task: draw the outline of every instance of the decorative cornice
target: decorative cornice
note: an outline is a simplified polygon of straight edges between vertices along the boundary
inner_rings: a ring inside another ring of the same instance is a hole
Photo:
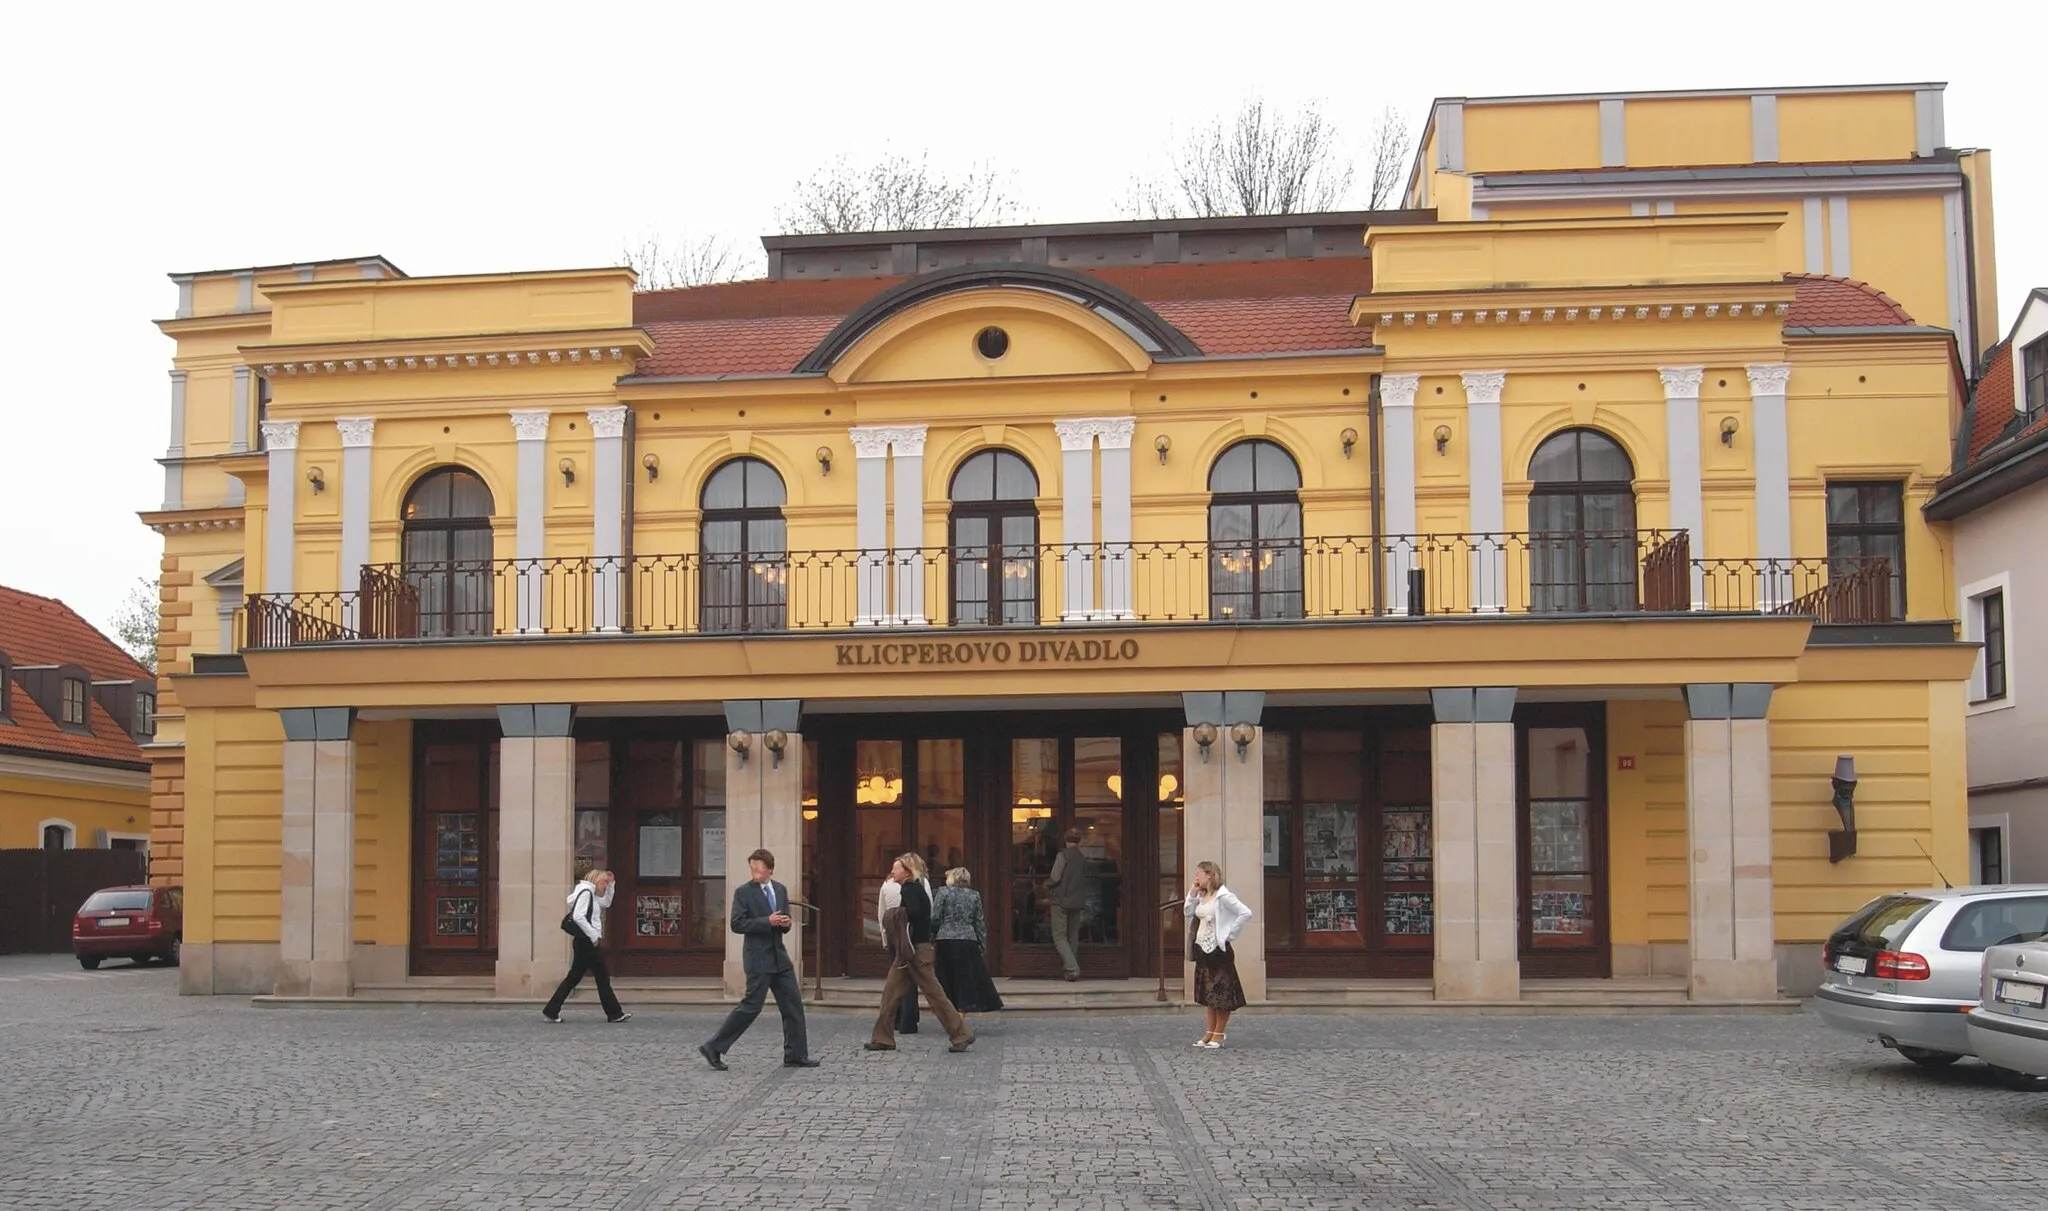
[[[1466,324],[1503,326],[1529,323],[1563,324],[1635,321],[1670,320],[1762,318],[1767,312],[1780,320],[1789,314],[1790,303],[1782,300],[1744,300],[1698,306],[1693,304],[1643,303],[1605,303],[1593,306],[1427,309],[1378,311],[1378,328],[1415,327],[1419,319],[1424,327],[1436,327],[1445,322],[1455,327]]]
[[[1659,373],[1668,399],[1698,399],[1705,368],[1698,366],[1660,367]]]
[[[1055,421],[1054,426],[1064,451],[1091,451],[1099,439],[1104,449],[1128,449],[1132,441],[1135,425],[1135,417],[1108,417]]]
[[[376,418],[366,417],[353,418],[337,418],[335,422],[340,435],[341,444],[345,448],[365,448],[371,445]]]
[[[627,419],[630,409],[624,406],[589,409],[586,414],[591,425],[593,435],[597,438],[623,438]]]
[[[1381,394],[1383,407],[1412,407],[1419,387],[1420,374],[1409,373],[1405,374],[1386,374],[1381,377]]]
[[[1786,394],[1791,366],[1787,363],[1767,363],[1763,364],[1749,364],[1746,368],[1752,396],[1782,396]]]
[[[1465,371],[1461,376],[1468,404],[1499,404],[1504,387],[1506,371]]]
[[[293,420],[266,420],[260,425],[266,449],[274,451],[296,450],[301,421]]]
[[[539,410],[514,410],[509,413],[518,441],[544,441],[548,434],[550,412],[544,409]]]
[[[140,514],[141,520],[153,531],[160,534],[236,531],[244,529],[244,515],[240,507],[188,511],[168,510]]]
[[[553,364],[590,364],[626,361],[624,346],[561,348],[501,352],[421,354],[391,357],[348,358],[264,363],[259,368],[266,377],[327,374],[336,375],[385,372],[472,369]]]

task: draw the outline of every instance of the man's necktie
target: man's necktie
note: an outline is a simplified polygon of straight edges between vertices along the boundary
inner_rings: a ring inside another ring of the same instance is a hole
[[[778,911],[776,903],[772,884],[762,884],[771,913]]]

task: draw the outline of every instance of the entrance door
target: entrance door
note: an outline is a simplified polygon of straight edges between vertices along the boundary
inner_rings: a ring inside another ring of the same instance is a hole
[[[478,738],[438,740],[422,735],[416,750],[411,971],[421,975],[487,975],[494,972],[497,940],[498,770],[497,741]]]
[[[609,739],[588,739],[577,742],[576,831],[578,874],[593,868],[612,869],[617,876],[616,900],[608,916],[605,945],[618,974],[652,976],[716,974],[723,966],[726,924],[724,754],[720,740],[621,734]]]
[[[1051,907],[1045,883],[1068,832],[1078,833],[1091,881],[1078,956],[1083,977],[1122,978],[1130,974],[1129,940],[1133,916],[1125,897],[1126,856],[1124,818],[1125,763],[1121,736],[1098,736],[1013,738],[1006,748],[1008,784],[1007,904],[1000,906],[1006,927],[1001,967],[1007,976],[1056,977],[1064,969],[1052,942]]]
[[[969,865],[966,816],[971,762],[970,746],[961,736],[918,738],[862,739],[853,743],[853,875],[849,882],[850,901],[842,910],[843,920],[860,923],[856,931],[848,931],[847,970],[851,975],[872,977],[884,974],[888,965],[876,912],[880,887],[898,855],[916,851],[927,862],[927,877],[935,892],[943,884],[945,870]]]
[[[1604,708],[1597,703],[1589,707],[1531,708],[1517,712],[1522,800],[1519,858],[1522,905],[1520,951],[1523,974],[1534,977],[1605,978],[1611,974],[1611,956],[1607,941],[1607,878],[1605,845]]]

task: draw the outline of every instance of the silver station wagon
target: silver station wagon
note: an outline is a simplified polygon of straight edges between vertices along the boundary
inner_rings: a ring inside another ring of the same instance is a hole
[[[2048,1079],[2048,941],[2031,941],[1989,948],[1984,961],[1979,1006],[1966,1015],[1967,1036],[1974,1053],[1996,1067]]]
[[[1978,1006],[1987,950],[2048,935],[2048,885],[2009,885],[1895,893],[1877,897],[1851,916],[1828,938],[1823,955],[1825,973],[1813,1007],[1829,1026],[1877,1041],[1914,1063],[1929,1067],[1951,1065],[1964,1056],[1975,1055],[1966,1016]],[[2030,1074],[1988,1059],[1999,1081],[2013,1089],[2048,1090],[2048,1077]]]

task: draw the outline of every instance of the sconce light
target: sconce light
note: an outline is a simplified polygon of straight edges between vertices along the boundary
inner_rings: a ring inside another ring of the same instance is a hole
[[[1210,749],[1219,737],[1219,731],[1215,724],[1205,722],[1196,725],[1192,731],[1202,759],[1206,764]]]
[[[306,478],[316,495],[324,490],[324,476],[319,467],[311,467],[306,474]]]
[[[1358,439],[1358,434],[1355,428],[1346,427],[1340,434],[1344,457],[1348,459],[1352,457],[1354,447]]]
[[[1723,419],[1719,427],[1720,438],[1724,446],[1732,446],[1734,438],[1739,428],[1739,423],[1736,417],[1730,416]]]
[[[574,464],[572,459],[565,457],[558,462],[558,468],[563,478],[565,486],[573,484],[575,480]]]
[[[1854,796],[1858,780],[1852,755],[1839,755],[1831,781],[1833,793],[1832,802],[1842,824],[1842,829],[1829,833],[1830,863],[1837,863],[1857,853],[1857,836],[1854,807]]]
[[[1154,447],[1157,453],[1160,465],[1164,465],[1167,461],[1169,451],[1171,447],[1171,440],[1169,436],[1162,434],[1155,440]]]
[[[728,746],[738,755],[740,762],[744,765],[751,746],[751,735],[745,731],[736,730],[729,733],[727,740]]]
[[[832,452],[827,446],[819,446],[815,452],[815,456],[821,467],[821,475],[829,475],[832,461]]]
[[[1435,429],[1433,435],[1436,449],[1440,456],[1444,453],[1453,433],[1448,425],[1440,424]]]
[[[764,744],[772,755],[772,768],[778,768],[787,744],[787,734],[779,729],[771,729],[764,734],[763,738]]]
[[[1247,722],[1239,722],[1231,726],[1230,736],[1236,747],[1241,762],[1245,760],[1249,746],[1256,737],[1258,728]]]
[[[643,467],[646,471],[648,480],[651,484],[658,478],[659,470],[659,458],[655,453],[649,452],[644,455],[641,461]]]

